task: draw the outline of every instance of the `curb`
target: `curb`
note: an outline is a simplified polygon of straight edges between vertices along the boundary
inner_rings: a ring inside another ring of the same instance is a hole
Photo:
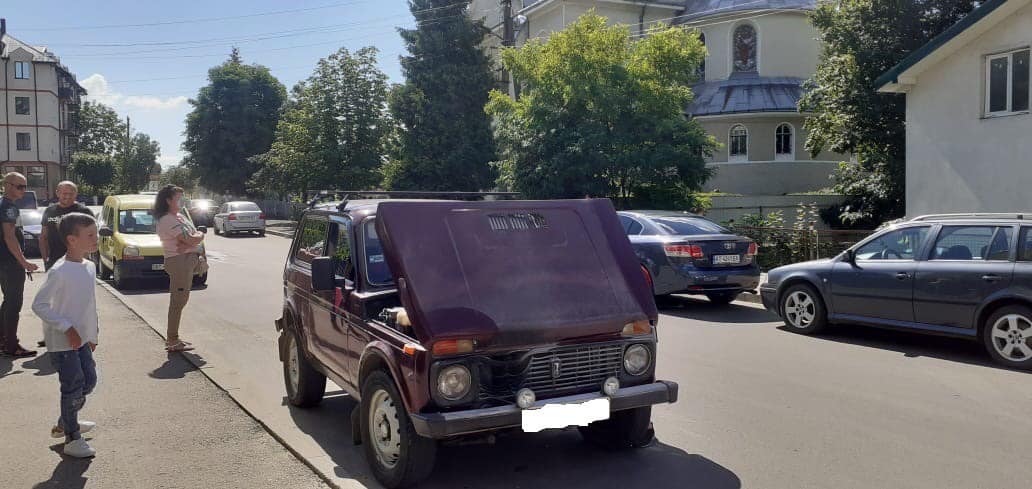
[[[292,230],[288,232],[272,228],[267,227],[265,231],[267,234],[287,238],[293,238],[294,232]]]

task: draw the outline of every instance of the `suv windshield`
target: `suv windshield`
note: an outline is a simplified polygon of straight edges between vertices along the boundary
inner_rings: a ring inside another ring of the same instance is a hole
[[[662,218],[653,218],[652,221],[656,226],[666,234],[677,235],[688,235],[711,234],[717,233],[724,234],[730,233],[726,229],[712,222],[702,218],[694,217],[664,217]]]
[[[374,219],[366,219],[365,224],[364,241],[365,259],[366,277],[369,284],[375,286],[385,286],[393,284],[393,276],[385,260],[381,243],[375,228]]]
[[[131,210],[122,210],[119,214],[119,221],[118,232],[125,234],[156,234],[155,223],[150,209],[133,209]]]

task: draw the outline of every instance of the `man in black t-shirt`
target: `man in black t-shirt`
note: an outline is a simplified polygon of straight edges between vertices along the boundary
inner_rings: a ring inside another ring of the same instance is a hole
[[[27,261],[22,250],[24,240],[20,219],[20,211],[15,202],[24,196],[27,186],[27,181],[24,176],[16,172],[9,172],[3,178],[4,195],[0,202],[0,229],[3,238],[0,244],[0,288],[3,294],[3,301],[0,305],[0,353],[19,358],[33,356],[37,353],[26,349],[20,345],[17,335],[19,317],[23,302],[24,286],[27,273],[37,270],[38,266]]]
[[[47,207],[42,218],[42,229],[40,239],[40,250],[44,263],[44,268],[48,271],[58,260],[64,256],[67,250],[58,230],[58,224],[62,216],[73,212],[93,215],[89,208],[77,201],[77,186],[71,181],[61,181],[56,188],[58,202]]]

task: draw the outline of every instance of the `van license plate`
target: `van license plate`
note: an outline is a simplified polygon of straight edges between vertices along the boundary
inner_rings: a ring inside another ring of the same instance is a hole
[[[152,270],[158,271],[161,270],[165,270],[165,265],[163,264],[153,264],[152,266]]]
[[[713,264],[740,264],[740,255],[713,255]]]
[[[610,413],[610,399],[602,397],[579,403],[561,404],[546,404],[538,408],[526,409],[522,410],[522,431],[527,432],[538,432],[545,429],[559,429],[571,426],[586,426],[592,422],[609,419]]]

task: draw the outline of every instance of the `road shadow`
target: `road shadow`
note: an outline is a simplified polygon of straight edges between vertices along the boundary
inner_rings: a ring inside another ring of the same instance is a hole
[[[167,279],[136,279],[131,288],[118,289],[114,287],[113,281],[106,281],[121,294],[125,296],[165,294],[169,293],[168,289],[169,285]],[[207,290],[208,284],[202,285],[193,285],[190,292],[195,292]]]
[[[54,374],[57,372],[51,361],[50,352],[46,352],[22,363],[22,367],[29,369],[36,370],[33,376],[46,376]]]
[[[169,352],[164,363],[147,374],[154,379],[164,380],[179,379],[184,378],[186,373],[197,369],[204,366],[207,362],[201,356],[188,352],[183,352],[173,353]]]
[[[434,473],[418,487],[431,489],[474,488],[508,488],[561,489],[586,487],[597,488],[664,488],[735,489],[742,487],[739,478],[730,470],[698,454],[690,454],[679,448],[657,441],[644,449],[625,451],[608,451],[586,443],[575,429],[530,434],[517,431],[499,434],[493,444],[443,445],[439,447]],[[335,472],[338,477],[354,479],[367,487],[379,488],[368,468],[362,445],[353,445],[349,415],[358,404],[346,394],[326,398],[319,407],[307,410],[290,407],[290,413],[298,427],[321,446],[337,466]]]
[[[250,238],[263,238],[265,237],[260,235],[249,232],[243,232],[245,233],[231,234],[226,234],[218,235],[223,238],[231,239]]]
[[[34,485],[32,489],[84,489],[88,480],[84,475],[92,462],[92,459],[79,459],[63,455],[63,443],[61,443],[51,446],[51,450],[61,455],[61,461],[55,468],[50,478],[47,480]]]
[[[925,357],[1009,371],[1029,372],[1010,368],[994,363],[981,342],[960,338],[933,335],[850,324],[829,325],[821,334],[810,337],[818,340],[831,341],[866,347],[898,352],[909,358]],[[787,326],[780,326],[780,330],[794,334]]]
[[[12,375],[19,374],[23,372],[22,370],[13,371],[14,363],[12,359],[8,357],[0,357],[0,379]]]
[[[672,316],[715,323],[754,324],[765,324],[779,321],[777,316],[763,309],[734,303],[721,305],[710,302],[706,299],[682,296],[674,296],[667,298],[657,299],[657,306],[661,313]]]

